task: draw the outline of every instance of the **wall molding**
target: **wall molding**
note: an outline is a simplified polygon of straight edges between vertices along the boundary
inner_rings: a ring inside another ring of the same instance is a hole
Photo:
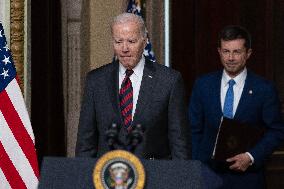
[[[14,62],[17,72],[17,74],[21,82],[20,83],[21,90],[24,91],[24,39],[25,34],[24,29],[24,15],[25,9],[24,11],[25,6],[25,2],[21,0],[11,0],[10,3],[10,47],[13,57]]]

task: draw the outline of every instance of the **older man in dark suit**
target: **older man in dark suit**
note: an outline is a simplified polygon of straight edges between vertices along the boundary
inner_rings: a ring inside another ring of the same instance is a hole
[[[183,81],[180,73],[157,63],[151,62],[142,55],[146,44],[146,30],[142,18],[136,15],[128,13],[123,13],[115,18],[112,24],[113,47],[117,60],[90,72],[87,76],[85,90],[80,117],[78,135],[76,149],[76,156],[87,157],[98,157],[110,150],[104,135],[113,122],[121,127],[118,134],[118,139],[127,146],[128,136],[135,125],[141,124],[143,128],[143,140],[136,148],[133,153],[142,158],[168,159],[175,158],[185,159],[188,157],[187,134],[186,130],[187,122]]]
[[[280,103],[275,88],[272,83],[258,76],[246,69],[246,63],[252,52],[250,34],[243,28],[239,26],[227,26],[220,32],[218,50],[224,70],[208,74],[198,79],[194,86],[190,102],[189,112],[192,135],[192,155],[193,159],[198,159],[212,166],[219,175],[223,178],[224,184],[224,188],[265,188],[263,172],[263,168],[265,161],[279,145],[283,139],[284,127],[281,116]],[[247,124],[250,126],[256,125],[260,128],[265,128],[266,132],[254,147],[232,157],[228,157],[227,161],[230,165],[227,169],[222,166],[212,159],[216,139],[222,115],[223,116]]]

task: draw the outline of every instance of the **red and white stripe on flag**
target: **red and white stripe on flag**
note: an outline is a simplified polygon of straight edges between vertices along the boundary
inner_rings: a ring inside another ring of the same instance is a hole
[[[38,165],[35,147],[34,137],[29,117],[19,85],[16,79],[16,71],[10,51],[8,47],[2,24],[0,23],[0,189],[33,189],[37,188],[39,175]]]
[[[39,175],[37,159],[34,143],[34,137],[28,114],[20,88],[16,79],[14,78],[8,85],[0,94],[0,189],[5,188],[19,189],[26,188],[30,189],[37,188]]]

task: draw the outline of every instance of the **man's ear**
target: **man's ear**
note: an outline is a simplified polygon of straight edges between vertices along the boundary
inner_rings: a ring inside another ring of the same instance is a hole
[[[247,50],[247,59],[249,59],[252,53],[252,49],[251,48]]]
[[[148,38],[146,37],[144,37],[144,50],[147,45],[147,42]]]
[[[220,56],[221,54],[221,48],[219,47],[218,46],[217,50],[219,54]]]

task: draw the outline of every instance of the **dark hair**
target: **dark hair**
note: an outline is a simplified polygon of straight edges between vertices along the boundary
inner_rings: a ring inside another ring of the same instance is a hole
[[[245,41],[245,42],[244,46],[248,49],[252,48],[251,47],[251,36],[249,32],[243,27],[236,25],[231,25],[224,27],[220,33],[219,34],[218,43],[218,47],[221,47],[221,40],[228,41],[234,40],[237,39],[244,39]]]

